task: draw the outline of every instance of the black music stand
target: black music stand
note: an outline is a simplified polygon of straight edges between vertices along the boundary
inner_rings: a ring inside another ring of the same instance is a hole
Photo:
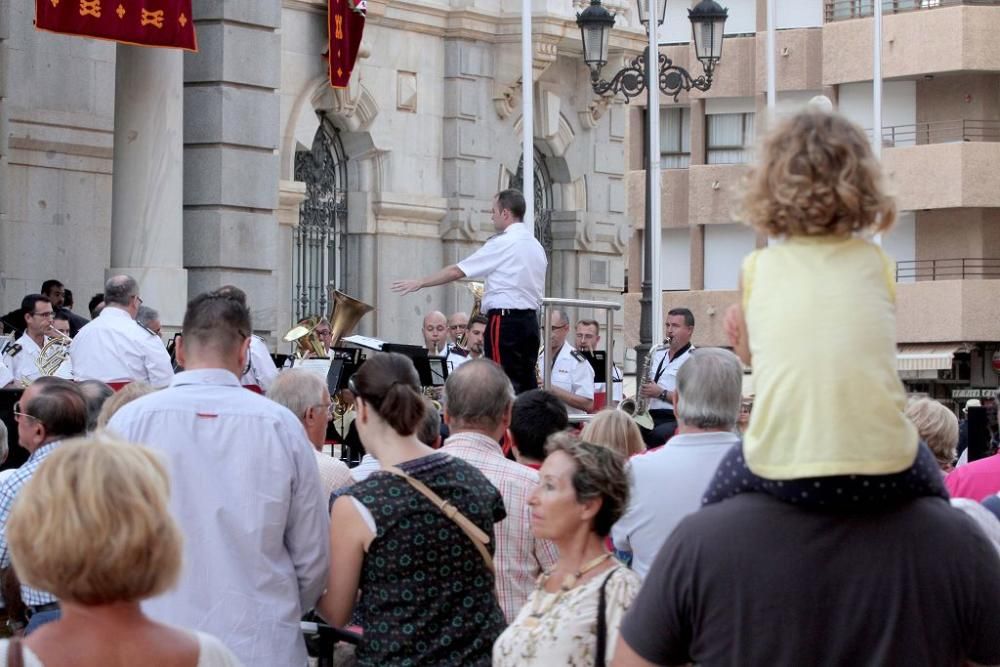
[[[606,351],[578,351],[586,359],[593,369],[595,374],[594,380],[595,384],[601,384],[606,383]]]

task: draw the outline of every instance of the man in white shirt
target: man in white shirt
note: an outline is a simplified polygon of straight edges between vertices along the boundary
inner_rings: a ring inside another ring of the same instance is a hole
[[[41,375],[37,362],[41,349],[48,340],[46,334],[48,334],[53,322],[54,310],[50,299],[40,294],[32,294],[24,297],[21,305],[25,326],[24,332],[15,342],[21,348],[12,350],[13,354],[9,354],[6,360],[15,379],[26,385]]]
[[[271,356],[266,343],[262,338],[251,333],[250,340],[249,357],[240,379],[241,385],[257,393],[265,394],[269,390],[278,375],[278,370]],[[217,294],[236,299],[243,307],[248,308],[246,293],[241,289],[233,285],[225,285],[216,290]]]
[[[575,336],[576,349],[581,352],[591,352],[596,351],[601,340],[599,333],[600,326],[596,319],[583,319],[578,321],[576,325]],[[596,395],[604,395],[604,405],[614,407],[622,400],[623,382],[621,371],[617,366],[613,364],[613,388],[610,402],[606,395],[606,383],[595,383],[594,390]],[[610,346],[606,354],[612,354]]]
[[[318,467],[322,490],[322,497],[329,503],[330,494],[335,490],[353,484],[351,473],[347,465],[322,451],[325,444],[327,428],[332,417],[331,409],[333,405],[328,389],[323,381],[315,373],[298,369],[290,369],[280,373],[268,393],[267,397],[288,409],[299,418],[313,447]]]
[[[569,321],[567,313],[562,310],[553,310],[548,344],[551,350],[552,378],[549,390],[565,404],[571,417],[586,413],[593,409],[595,388],[594,379],[594,369],[584,357],[566,342],[569,329]],[[538,366],[541,377],[539,382],[545,382],[544,349],[538,356]]]
[[[648,409],[655,426],[652,430],[642,429],[643,437],[648,447],[659,447],[676,431],[677,422],[674,410],[674,396],[677,374],[694,349],[690,342],[695,324],[693,313],[688,308],[674,308],[669,311],[665,323],[666,346],[652,356],[649,368],[650,378],[637,378],[637,382],[642,383],[638,391],[648,399]]]
[[[633,553],[632,569],[644,578],[662,545],[681,519],[701,508],[701,499],[723,457],[740,440],[734,431],[741,404],[742,367],[735,354],[720,348],[707,348],[694,351],[677,376],[677,412],[680,424],[677,434],[665,446],[630,459],[630,503],[626,512],[613,527],[611,535],[616,548]]]
[[[453,371],[468,360],[482,358],[483,354],[484,336],[488,321],[483,315],[476,315],[469,322],[466,328],[465,349],[455,344],[450,348],[447,360],[449,373]]]
[[[141,302],[138,283],[129,275],[116,275],[105,283],[104,297],[105,307],[97,318],[82,328],[69,348],[74,380],[96,379],[117,388],[132,381],[141,381],[156,387],[167,386],[173,377],[173,368],[169,356],[161,339],[134,321]]]
[[[492,205],[492,221],[497,232],[481,248],[465,259],[420,279],[395,281],[392,287],[394,291],[404,295],[426,287],[441,285],[466,277],[485,279],[482,309],[489,320],[485,336],[485,353],[488,358],[501,365],[518,393],[537,387],[535,365],[540,342],[538,312],[544,292],[547,259],[544,250],[533,234],[533,228],[523,222],[525,203],[522,193],[514,188],[499,192]]]
[[[443,313],[439,311],[432,311],[423,317],[422,327],[423,345],[428,350],[428,354],[435,356],[439,356],[445,354],[448,345],[447,336],[448,331],[447,320]]]
[[[329,523],[313,450],[300,421],[288,409],[241,387],[238,379],[250,351],[250,312],[235,298],[207,292],[189,302],[176,354],[185,371],[175,375],[170,387],[125,405],[107,426],[130,441],[145,444],[162,454],[171,474],[171,511],[184,533],[184,568],[177,587],[144,603],[143,608],[155,620],[215,635],[248,667],[306,665],[307,655],[299,625],[302,613],[312,607],[324,588],[327,573]]]

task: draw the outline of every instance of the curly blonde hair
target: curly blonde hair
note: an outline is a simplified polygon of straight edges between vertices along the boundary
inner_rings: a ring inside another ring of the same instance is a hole
[[[838,114],[808,109],[782,121],[764,139],[759,161],[748,175],[742,205],[742,220],[760,232],[773,236],[844,236],[857,232],[878,232],[886,230],[894,223],[896,216],[895,201],[887,193],[880,164],[873,154],[865,133],[855,124]]]

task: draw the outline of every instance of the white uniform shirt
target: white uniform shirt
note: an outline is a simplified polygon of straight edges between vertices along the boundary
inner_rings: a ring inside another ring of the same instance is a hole
[[[184,535],[183,568],[177,587],[143,603],[143,609],[155,620],[215,635],[248,667],[305,666],[308,658],[299,625],[301,614],[312,607],[325,587],[328,563],[329,521],[313,448],[299,419],[283,406],[241,387],[236,376],[226,370],[212,369],[178,373],[168,389],[145,396],[123,407],[111,420],[108,428],[132,442],[144,443],[163,455],[171,480],[170,508]]]
[[[655,383],[666,391],[675,392],[677,384],[676,379],[679,369],[688,359],[694,347],[689,344],[683,349],[671,360],[667,357],[668,349],[664,349],[654,355],[651,361],[650,372]],[[650,398],[648,404],[648,410],[666,410],[673,411],[673,406],[670,402],[661,400],[657,398]]]
[[[593,400],[595,389],[594,379],[595,374],[593,369],[587,360],[568,344],[564,344],[555,359],[553,365],[552,385],[578,396]],[[544,383],[547,371],[544,367],[544,349],[538,358],[538,366]],[[578,409],[567,406],[569,414],[574,415],[585,414]]]
[[[612,400],[619,403],[622,399],[623,393],[623,380],[621,372],[617,365],[613,365],[613,395]],[[595,383],[595,393],[602,393],[606,392],[605,383]]]
[[[108,306],[102,310],[99,316],[80,330],[70,347],[74,379],[78,381],[96,379],[105,382],[141,381],[156,387],[162,387],[169,384],[174,374],[168,353],[161,339],[140,325],[122,308]]]
[[[510,224],[504,232],[491,238],[478,250],[456,265],[469,278],[485,278],[484,293],[481,307],[484,314],[494,309],[518,309],[537,310],[543,299],[547,261],[544,249],[534,236],[531,229],[522,222]]]
[[[15,378],[10,370],[7,366],[3,358],[0,358],[0,388],[6,387],[9,384],[14,381]]]
[[[460,366],[472,358],[469,354],[463,355],[459,354],[454,351],[455,348],[451,348],[448,353],[446,359],[446,363],[449,375],[455,371]]]
[[[14,378],[18,381],[32,381],[41,376],[36,363],[41,349],[26,332],[16,340],[16,344],[21,346],[21,350],[17,354],[7,357],[7,362]],[[43,337],[43,345],[48,339]]]
[[[277,377],[278,370],[264,341],[258,337],[252,334],[249,352],[249,368],[240,379],[241,385],[255,385],[259,387],[266,393]]]

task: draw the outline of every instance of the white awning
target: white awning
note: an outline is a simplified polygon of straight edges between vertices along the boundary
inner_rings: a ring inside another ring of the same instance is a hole
[[[938,343],[934,344],[900,344],[897,355],[897,371],[908,371],[946,370],[951,369],[954,355],[959,352],[967,352],[971,349],[964,343]]]

